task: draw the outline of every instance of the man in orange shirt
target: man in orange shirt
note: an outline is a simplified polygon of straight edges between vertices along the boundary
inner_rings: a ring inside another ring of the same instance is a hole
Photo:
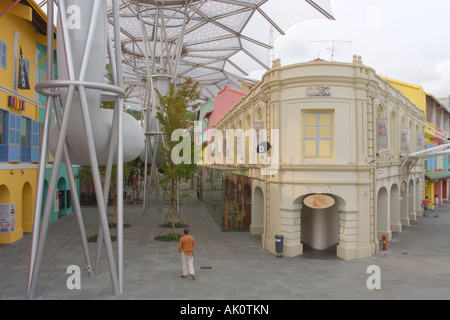
[[[182,267],[182,273],[181,277],[186,277],[189,272],[193,280],[195,280],[195,275],[193,263],[193,249],[195,245],[194,239],[189,233],[189,229],[184,229],[184,236],[180,238],[179,245],[179,252],[181,253]]]

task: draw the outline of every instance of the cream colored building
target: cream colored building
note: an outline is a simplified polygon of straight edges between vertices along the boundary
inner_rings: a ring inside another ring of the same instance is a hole
[[[390,241],[393,232],[401,232],[419,214],[424,185],[424,172],[423,161],[403,163],[404,155],[422,149],[420,136],[424,136],[423,113],[394,87],[377,75],[373,69],[362,64],[361,57],[354,56],[353,63],[315,61],[281,67],[280,60],[275,60],[273,68],[266,73],[259,84],[215,126],[225,134],[225,129],[250,129],[257,126],[268,129],[268,140],[273,147],[268,154],[273,163],[279,158],[279,166],[269,175],[264,174],[266,165],[254,164],[226,164],[218,167],[228,170],[234,169],[247,170],[251,185],[251,212],[246,212],[250,221],[250,233],[260,234],[262,247],[276,254],[275,236],[283,235],[283,255],[290,257],[301,255],[305,246],[321,250],[335,247],[337,256],[345,260],[365,258],[376,254],[380,249],[380,239],[384,233]],[[279,130],[277,140],[272,137],[271,129]]]

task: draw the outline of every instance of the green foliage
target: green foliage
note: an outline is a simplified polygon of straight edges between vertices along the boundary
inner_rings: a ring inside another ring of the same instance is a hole
[[[182,86],[177,90],[174,84],[170,84],[167,95],[163,96],[156,90],[159,101],[159,106],[156,115],[156,117],[160,124],[165,144],[160,144],[159,152],[163,155],[164,161],[159,168],[162,173],[159,177],[160,184],[169,198],[170,204],[168,213],[172,227],[171,237],[177,240],[180,236],[177,232],[176,234],[174,217],[176,212],[180,218],[175,203],[178,192],[178,185],[183,181],[188,181],[196,173],[197,168],[193,158],[193,152],[191,152],[191,163],[174,164],[172,157],[172,151],[181,141],[171,141],[171,137],[175,130],[184,130],[191,138],[190,150],[193,151],[194,135],[194,125],[195,117],[193,116],[201,106],[199,99],[201,90],[198,83],[188,78]],[[180,197],[188,197],[191,193],[187,192],[183,192]]]
[[[192,115],[196,113],[201,106],[199,99],[201,90],[198,83],[188,78],[182,86],[177,90],[173,84],[170,85],[167,95],[163,96],[157,91],[160,106],[156,116],[160,123],[164,137],[165,137],[166,147],[161,146],[160,151],[166,161],[159,168],[163,173],[160,177],[160,182],[170,199],[176,199],[177,186],[180,182],[189,180],[196,172],[196,165],[193,159],[194,155],[191,151],[191,164],[174,164],[171,155],[173,148],[181,142],[179,141],[171,141],[171,137],[173,132],[178,129],[185,129],[191,137],[191,150],[193,150],[194,138],[194,123],[195,119]],[[189,196],[189,193],[183,193],[182,197]]]
[[[181,235],[180,233],[169,233],[165,235],[166,239],[171,240],[171,241],[180,239]]]
[[[142,118],[142,112],[137,110],[129,109],[128,108],[125,112],[131,115],[137,120],[141,120]]]
[[[135,163],[138,159],[123,164],[123,177],[124,181],[126,181],[135,174],[137,173],[137,168]],[[91,166],[81,166],[79,172],[75,177],[81,180],[86,181],[91,181],[92,177]],[[117,165],[113,165],[111,172],[111,185],[114,186],[117,184]],[[104,181],[105,174],[106,170],[106,166],[99,166],[99,171],[102,182]]]
[[[106,76],[107,80],[108,78],[108,84],[113,84],[114,82],[113,80],[111,68],[109,64],[106,64],[105,66]],[[114,109],[115,107],[115,101],[103,101],[101,105],[102,108],[109,109]],[[132,112],[136,110],[123,110],[126,112],[130,114],[138,120],[140,120],[140,111]],[[127,92],[130,91],[133,86],[129,85],[124,89],[126,93]],[[135,114],[139,112],[139,115]]]

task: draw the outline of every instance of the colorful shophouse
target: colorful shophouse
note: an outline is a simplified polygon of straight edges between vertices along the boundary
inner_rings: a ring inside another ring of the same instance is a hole
[[[45,109],[45,98],[35,92],[34,87],[37,82],[47,79],[46,52],[46,38],[47,16],[33,0],[23,0],[17,3],[13,1],[0,1],[0,163],[0,243],[12,243],[22,238],[25,232],[32,232],[38,172],[38,164],[40,156],[40,136]],[[68,180],[64,169],[60,174],[57,193],[54,198],[58,200],[58,205],[53,209],[52,221],[57,220],[61,213],[66,214],[72,211],[71,204],[67,199]]]
[[[425,148],[429,149],[449,143],[448,138],[450,135],[450,113],[443,103],[431,94],[425,92],[421,86],[386,78],[389,82],[406,96],[422,111],[425,116],[425,127],[424,144]],[[448,188],[448,178],[450,178],[450,173],[448,165],[448,155],[444,155],[430,158],[425,162],[425,176],[426,180],[425,191],[425,196],[432,200],[437,195],[441,203],[448,200],[449,195]],[[435,207],[431,206],[432,210]]]

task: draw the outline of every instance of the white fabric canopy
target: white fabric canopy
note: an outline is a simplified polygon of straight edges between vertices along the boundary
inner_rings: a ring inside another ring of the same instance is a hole
[[[190,77],[200,82],[205,99],[213,97],[227,84],[240,89],[239,79],[244,79],[252,71],[270,67],[269,52],[274,39],[294,24],[307,19],[324,18],[333,19],[329,0],[165,0],[119,0],[121,35],[121,45],[123,50],[125,83],[135,85],[146,81],[147,77],[161,70],[177,79]],[[112,15],[111,0],[108,0],[108,13]]]

